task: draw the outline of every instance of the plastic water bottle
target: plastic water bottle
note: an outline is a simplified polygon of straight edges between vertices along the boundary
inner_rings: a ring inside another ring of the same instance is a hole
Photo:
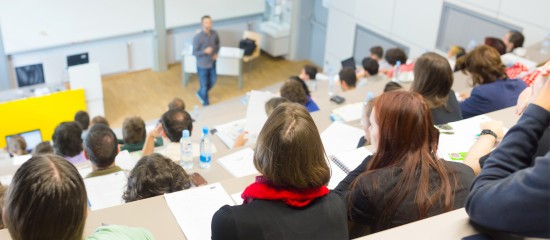
[[[209,168],[211,165],[211,163],[212,145],[208,127],[204,127],[202,131],[202,134],[200,144],[200,158],[199,167],[205,169],[205,168]]]
[[[400,69],[401,62],[399,61],[397,61],[394,67],[394,69],[392,77],[392,81],[397,82],[399,81]]]
[[[183,130],[182,132],[182,136],[180,140],[180,164],[184,169],[188,170],[193,168],[193,154],[192,143],[190,138],[190,134],[189,130]]]
[[[477,42],[474,39],[470,40],[470,41],[466,48],[467,52],[469,52],[474,49],[477,45]]]
[[[194,105],[194,108],[192,112],[191,117],[194,121],[198,121],[199,115],[200,115],[200,111],[198,105]]]
[[[327,74],[328,78],[328,94],[329,96],[333,96],[334,94],[334,71],[328,61],[326,61],[325,64],[325,70],[326,68],[325,74]]]
[[[540,51],[541,54],[545,55],[549,53],[550,43],[550,33],[548,33],[543,40],[542,43]]]

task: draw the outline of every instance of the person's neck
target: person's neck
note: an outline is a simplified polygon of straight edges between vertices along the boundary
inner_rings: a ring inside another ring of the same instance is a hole
[[[93,164],[92,165],[92,169],[95,173],[95,171],[99,171],[106,170],[112,168],[116,166],[115,162],[113,161],[114,162],[110,165],[106,167],[99,167]]]
[[[212,34],[211,33],[211,30],[202,29],[204,30],[202,31],[208,35]]]

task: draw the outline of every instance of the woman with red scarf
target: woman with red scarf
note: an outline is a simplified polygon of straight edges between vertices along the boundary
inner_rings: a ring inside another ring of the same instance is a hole
[[[255,182],[247,187],[242,195],[244,202],[241,206],[224,206],[214,214],[212,221],[212,239],[349,239],[347,225],[347,211],[345,201],[342,196],[330,192],[326,186],[330,179],[330,170],[326,161],[324,149],[316,125],[305,107],[294,103],[285,103],[277,107],[269,117],[259,135],[254,155],[254,165],[262,175],[256,178]]]

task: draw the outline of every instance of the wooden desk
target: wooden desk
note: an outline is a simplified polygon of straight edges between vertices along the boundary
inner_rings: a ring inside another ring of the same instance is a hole
[[[238,76],[238,89],[241,90],[242,89],[243,79],[242,60],[244,52],[241,48],[226,47],[221,47],[219,52],[219,56],[216,62],[216,71],[218,75]],[[182,55],[182,79],[184,86],[187,86],[189,79],[189,73],[197,73],[196,57],[192,55],[192,52],[188,50],[183,50]]]

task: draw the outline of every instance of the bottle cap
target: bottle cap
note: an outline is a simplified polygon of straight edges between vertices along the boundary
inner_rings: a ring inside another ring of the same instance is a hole
[[[190,134],[189,130],[186,129],[182,131],[182,137],[189,137],[190,135]]]
[[[209,130],[209,129],[206,125],[204,128],[203,126],[202,132],[203,134],[207,134]]]

